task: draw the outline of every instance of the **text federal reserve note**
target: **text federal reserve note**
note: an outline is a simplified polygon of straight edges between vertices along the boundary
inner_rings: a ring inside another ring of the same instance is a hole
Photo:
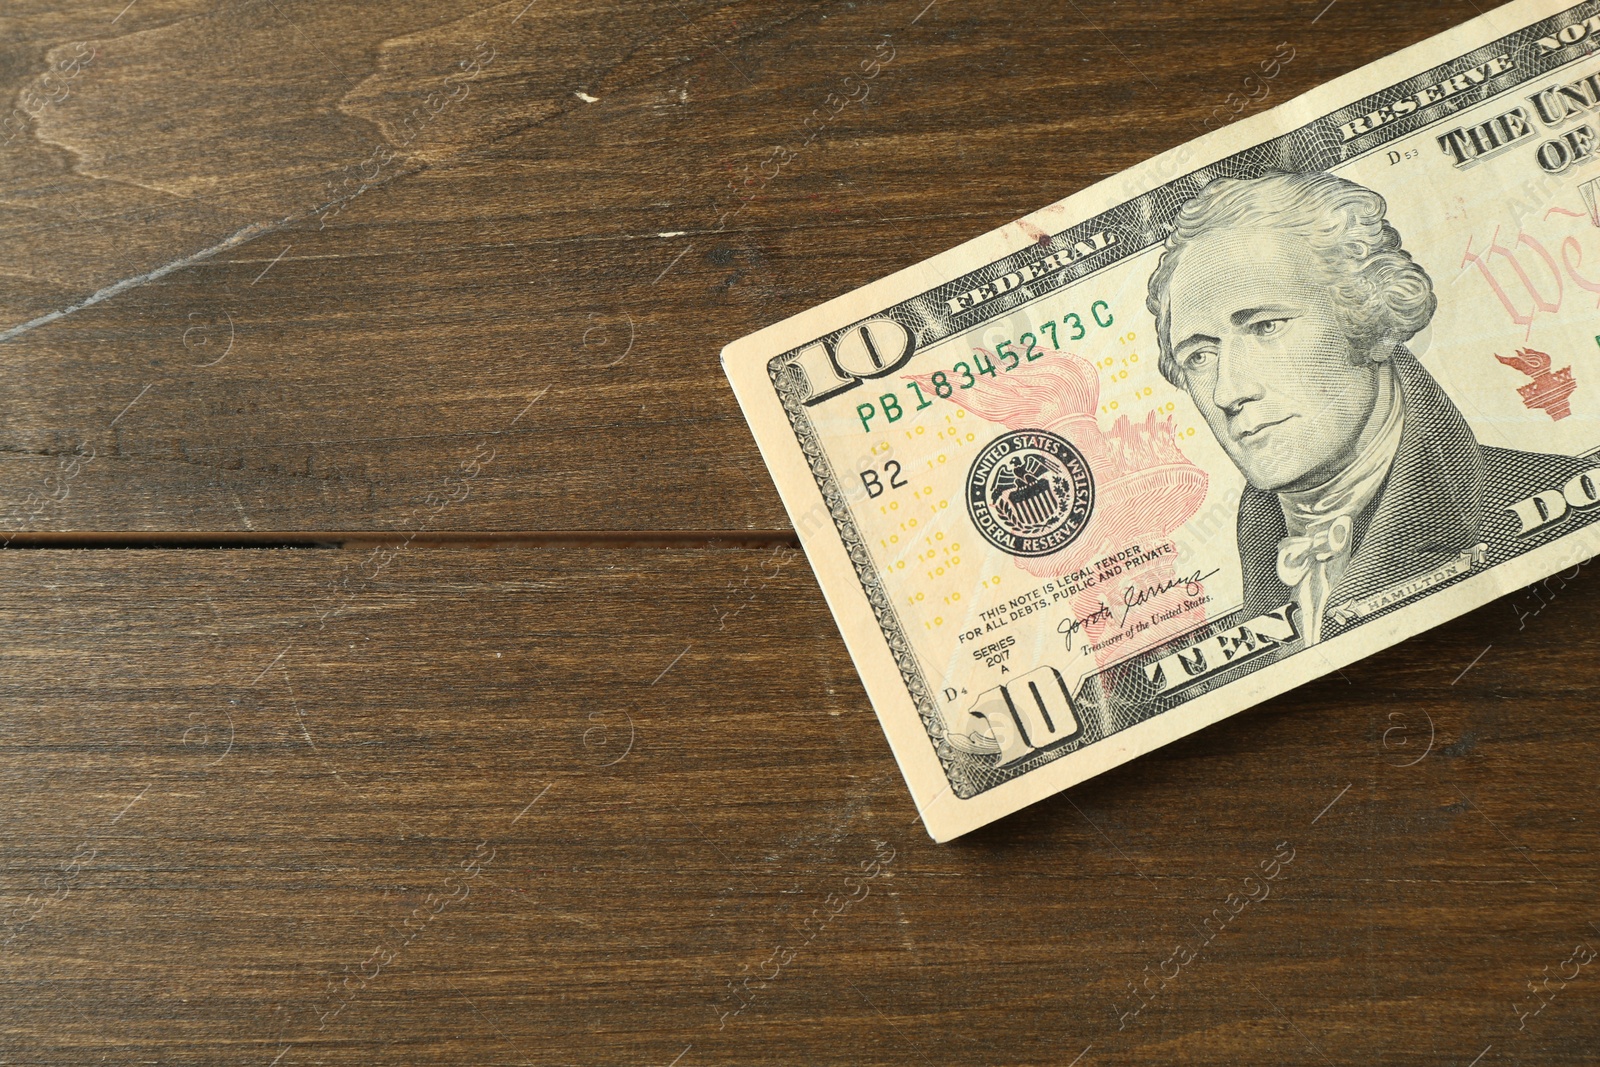
[[[1597,553],[1600,537],[1600,1],[1520,0],[1228,129],[1215,132],[992,233],[728,346],[723,362],[931,834],[946,840]]]

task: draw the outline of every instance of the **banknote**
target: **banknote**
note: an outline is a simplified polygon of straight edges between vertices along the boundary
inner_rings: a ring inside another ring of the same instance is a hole
[[[1600,549],[1600,1],[1518,0],[1277,107],[1221,129],[965,244],[727,346],[722,361],[929,832],[940,841],[958,835],[1599,553]]]

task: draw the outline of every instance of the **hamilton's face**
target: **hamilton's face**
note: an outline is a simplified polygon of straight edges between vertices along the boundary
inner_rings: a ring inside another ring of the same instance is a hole
[[[1253,486],[1270,491],[1308,489],[1328,481],[1353,460],[1358,439],[1372,413],[1378,393],[1377,366],[1354,353],[1337,319],[1330,292],[1315,270],[1312,250],[1299,236],[1266,230],[1218,230],[1196,239],[1184,249],[1169,287],[1171,343],[1183,384],[1223,448]]]

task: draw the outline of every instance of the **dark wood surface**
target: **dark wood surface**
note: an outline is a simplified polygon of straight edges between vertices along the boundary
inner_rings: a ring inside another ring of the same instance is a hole
[[[1563,1064],[1593,1062],[1600,1044],[1595,768],[1595,577],[1588,569],[1500,601],[944,847],[928,840],[716,361],[726,341],[1005,222],[1189,138],[1281,41],[1297,56],[1272,84],[1271,104],[1471,17],[1474,3],[1261,0],[873,3],[219,3],[119,1],[0,9],[0,90],[14,103],[0,155],[0,347],[9,399],[0,412],[0,616],[7,630],[0,698],[0,1061],[9,1064],[1284,1064]],[[886,38],[896,55],[857,104],[744,207],[738,185]]]
[[[5,792],[4,1047],[17,1063],[397,1063],[975,1063],[1093,1063],[1470,1063],[1577,1063],[1594,1051],[1596,979],[1590,967],[1521,1030],[1513,1006],[1581,944],[1600,945],[1592,703],[1594,577],[1584,572],[1532,616],[1532,599],[1500,602],[944,847],[926,838],[808,570],[785,550],[437,550],[407,551],[353,597],[340,594],[340,552],[11,552],[0,555],[8,673],[0,780]],[[1283,843],[1294,852],[1263,900],[1250,905],[1136,1018],[1127,985],[1158,969]],[[741,1014],[728,985],[748,978],[755,997]]]
[[[1337,3],[1313,24],[1325,1],[1066,2],[730,3],[678,0],[622,5],[551,0],[503,3],[155,2],[114,2],[8,13],[0,40],[0,89],[38,104],[0,155],[0,336],[140,277],[169,272],[9,339],[0,349],[10,400],[0,418],[0,500],[26,500],[72,448],[95,450],[68,498],[11,527],[63,531],[409,530],[414,509],[483,434],[504,431],[532,395],[551,390],[506,442],[472,499],[439,520],[451,530],[773,530],[789,525],[717,363],[728,341],[961,242],[1192,138],[1282,41],[1296,50],[1262,103],[1270,105],[1472,16],[1474,3]],[[774,146],[804,144],[805,121],[886,38],[895,51],[864,103],[851,105],[773,181],[759,178]],[[444,85],[477,55],[494,55],[476,79]],[[406,125],[413,108],[438,115]]]

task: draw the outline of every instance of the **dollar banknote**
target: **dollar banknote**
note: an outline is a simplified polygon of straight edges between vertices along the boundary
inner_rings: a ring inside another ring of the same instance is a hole
[[[727,346],[723,364],[931,835],[945,841],[1600,552],[1600,4],[1519,0],[1262,113],[1210,134],[967,243]]]

